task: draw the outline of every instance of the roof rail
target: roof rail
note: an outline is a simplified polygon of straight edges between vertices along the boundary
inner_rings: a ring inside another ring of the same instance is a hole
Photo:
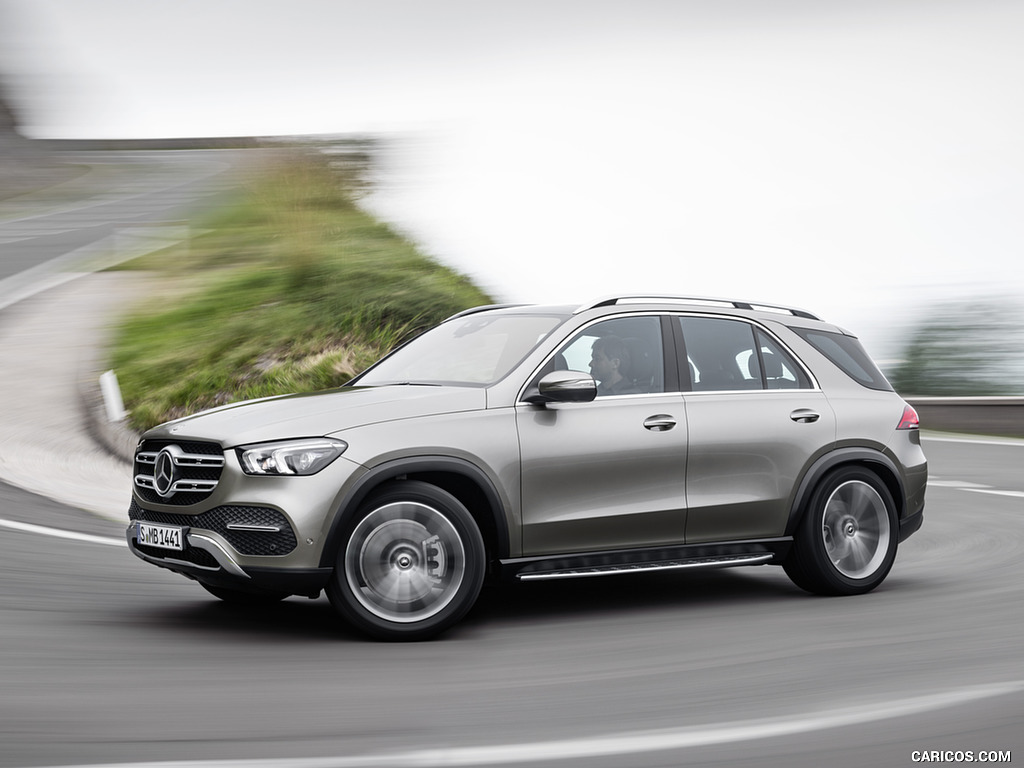
[[[726,306],[746,310],[761,310],[788,313],[794,316],[812,320],[821,321],[819,317],[805,310],[791,307],[757,302],[751,302],[709,297],[695,297],[665,294],[646,295],[642,294],[627,294],[602,297],[592,302],[583,305],[575,310],[574,314],[599,307],[633,303],[642,303],[658,302],[695,304],[709,306]]]
[[[526,304],[500,304],[484,305],[471,308],[456,313],[445,319],[445,322],[455,319],[487,311],[527,306]]]

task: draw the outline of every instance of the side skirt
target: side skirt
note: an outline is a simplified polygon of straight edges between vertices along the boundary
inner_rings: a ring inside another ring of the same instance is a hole
[[[792,545],[792,537],[722,543],[712,543],[643,549],[582,553],[566,555],[508,559],[499,562],[502,577],[526,581],[561,579],[696,568],[717,568],[766,564],[781,564]]]

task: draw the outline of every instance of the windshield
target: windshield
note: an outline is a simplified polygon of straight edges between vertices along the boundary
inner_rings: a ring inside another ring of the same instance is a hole
[[[438,384],[464,386],[485,386],[499,381],[531,352],[563,319],[555,316],[497,315],[488,313],[468,316],[446,322],[426,332],[391,354],[351,383],[358,386],[378,386],[386,384]]]

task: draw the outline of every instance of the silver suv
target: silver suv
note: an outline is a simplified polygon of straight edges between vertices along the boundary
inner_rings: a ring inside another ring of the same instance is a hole
[[[462,312],[410,341],[338,390],[236,403],[158,426],[143,435],[136,453],[128,543],[137,557],[195,580],[222,600],[251,603],[326,592],[339,614],[377,639],[420,639],[449,628],[471,609],[487,576],[542,580],[704,567],[780,564],[795,584],[817,594],[848,595],[869,592],[887,577],[900,543],[922,524],[927,471],[914,410],[895,393],[854,336],[802,310],[706,298],[617,296],[582,306],[490,306]]]

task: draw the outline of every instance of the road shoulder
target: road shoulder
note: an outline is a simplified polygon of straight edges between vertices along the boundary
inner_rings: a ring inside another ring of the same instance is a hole
[[[130,272],[107,272],[85,275],[7,308],[0,315],[0,345],[4,360],[0,370],[0,391],[6,393],[4,406],[0,411],[0,479],[7,483],[115,521],[126,521],[131,492],[131,469],[122,450],[112,451],[111,441],[131,442],[130,433],[120,425],[105,423],[98,383],[113,319],[139,295],[148,277]]]

